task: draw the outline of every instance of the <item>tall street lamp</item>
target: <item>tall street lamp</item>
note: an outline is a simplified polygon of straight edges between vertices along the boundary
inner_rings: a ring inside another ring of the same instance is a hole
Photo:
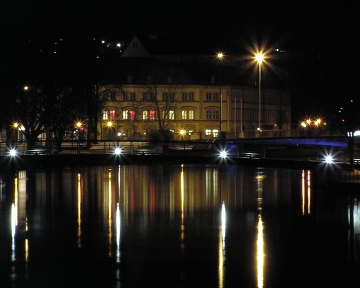
[[[258,133],[259,138],[261,134],[261,66],[262,62],[264,59],[264,54],[263,54],[260,52],[255,55],[255,58],[258,63],[259,69],[259,85],[258,83],[259,91],[258,93],[259,99],[258,103],[259,101],[258,118],[258,129],[257,127]]]
[[[221,138],[222,126],[222,100],[221,83],[222,62],[224,55],[224,54],[220,52],[220,53],[217,54],[217,59],[220,60],[220,66],[219,79],[219,83],[220,101],[220,107],[219,124],[219,135]]]

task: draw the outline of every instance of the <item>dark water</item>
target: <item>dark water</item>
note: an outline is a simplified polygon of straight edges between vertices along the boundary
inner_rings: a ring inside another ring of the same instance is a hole
[[[305,170],[295,170],[185,165],[155,165],[149,166],[86,167],[82,168],[59,168],[52,171],[20,171],[15,175],[1,175],[0,230],[0,287],[360,287],[360,205],[358,196],[349,196],[346,190],[340,191],[312,188],[312,172]]]

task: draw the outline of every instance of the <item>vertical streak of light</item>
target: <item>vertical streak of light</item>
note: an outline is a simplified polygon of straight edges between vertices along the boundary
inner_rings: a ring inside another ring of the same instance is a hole
[[[112,254],[111,250],[112,238],[112,214],[111,207],[112,203],[111,194],[111,171],[109,171],[108,178],[108,216],[108,231],[109,249],[109,254],[110,258]]]
[[[14,199],[15,215],[15,224],[17,227],[18,223],[18,179],[17,176],[14,180],[14,188],[15,186],[14,195]]]
[[[120,242],[121,224],[121,219],[119,203],[117,203],[116,214],[116,234],[117,252],[117,263],[120,263]]]
[[[311,179],[310,178],[311,174],[309,173],[311,173],[309,169],[308,172],[308,188],[307,186],[308,190],[308,195],[307,199],[308,203],[308,214],[310,214],[310,209],[311,199],[310,201],[311,197],[310,199],[311,189],[311,181],[310,181]]]
[[[11,225],[12,229],[11,231],[12,233],[11,260],[13,263],[11,276],[13,280],[15,280],[16,274],[15,269],[16,253],[16,245],[15,241],[16,227],[18,223],[18,196],[18,181],[17,176],[14,180],[14,203],[12,203],[11,216]]]
[[[182,252],[185,252],[183,251],[184,247],[184,236],[185,238],[184,231],[185,231],[184,224],[184,178],[183,163],[181,166],[182,170],[181,168],[181,233],[180,237],[181,239],[181,244]]]
[[[305,173],[303,169],[302,172],[302,180],[301,184],[302,198],[302,215],[306,214],[305,213]]]
[[[78,202],[77,200],[78,208],[78,229],[77,234],[78,238],[77,243],[79,248],[81,248],[81,176],[79,173],[77,176],[77,194]]]
[[[121,226],[121,220],[119,203],[117,203],[116,214],[116,263],[120,264],[121,253],[120,248],[120,244]],[[117,285],[118,283],[117,287],[120,287],[120,267],[118,267],[116,273],[116,278],[118,282]]]
[[[258,219],[258,223],[257,227],[258,231],[257,244],[257,287],[260,288],[264,286],[264,248],[263,229],[263,224],[261,215],[259,215]]]
[[[28,262],[28,239],[25,239],[25,261]]]
[[[120,187],[121,179],[121,175],[120,164],[118,167],[118,180],[117,184],[118,190],[118,196],[117,194],[118,198],[118,205],[120,202],[121,189]]]
[[[219,260],[218,269],[218,280],[219,278],[218,287],[220,288],[224,287],[224,275],[225,255],[225,245],[226,225],[226,213],[225,204],[223,201],[222,205],[221,214],[221,224],[219,236],[218,256]]]

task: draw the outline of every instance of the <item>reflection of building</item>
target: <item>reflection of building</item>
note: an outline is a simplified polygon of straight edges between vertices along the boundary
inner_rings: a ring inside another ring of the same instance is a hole
[[[187,137],[192,139],[218,137],[221,122],[223,131],[233,137],[254,137],[258,125],[259,109],[258,88],[256,82],[246,81],[240,76],[244,71],[234,65],[234,61],[226,61],[225,57],[234,58],[233,56],[224,56],[221,69],[221,87],[220,84],[219,65],[214,56],[182,57],[151,55],[140,41],[135,37],[123,54],[120,60],[113,85],[103,86],[100,92],[104,104],[98,129],[104,139],[116,137],[123,128],[121,136],[143,138],[149,131],[161,128],[172,130],[177,136],[182,128],[186,131]],[[265,84],[262,90],[261,109],[261,125],[264,136],[278,136],[280,131],[290,131],[290,124],[291,114],[290,107],[291,101],[289,91],[277,90]],[[107,125],[108,121],[113,121],[113,130],[109,130]]]

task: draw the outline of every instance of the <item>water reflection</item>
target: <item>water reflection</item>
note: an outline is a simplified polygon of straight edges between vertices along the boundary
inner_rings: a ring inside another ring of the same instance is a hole
[[[312,237],[321,229],[321,236],[336,242],[338,248],[345,243],[345,254],[349,252],[355,264],[358,254],[360,229],[359,202],[356,197],[348,198],[346,204],[332,199],[328,194],[315,198],[311,182],[311,171],[296,171],[277,169],[257,169],[234,166],[222,167],[210,165],[173,165],[130,166],[65,168],[53,171],[21,171],[8,182],[1,194],[0,249],[1,254],[0,266],[8,267],[5,259],[9,259],[8,277],[12,281],[10,286],[30,286],[41,279],[50,288],[59,282],[58,286],[139,287],[253,287],[282,286],[273,279],[283,279],[288,285],[295,278],[301,284],[300,274],[313,273],[323,266],[330,271],[326,276],[332,278],[333,267],[342,267],[345,263],[336,264],[341,258],[337,253],[331,266],[319,260],[330,257],[332,250],[327,250],[318,257],[311,257],[323,248]],[[350,227],[348,234],[337,233],[329,215],[340,222],[339,227]],[[309,265],[317,268],[303,271]],[[314,205],[313,199],[323,200]],[[328,207],[336,207],[329,214]],[[62,280],[56,275],[67,275]],[[294,273],[289,267],[294,267]]]
[[[77,241],[77,245],[80,249],[81,247],[81,202],[82,204],[81,197],[82,193],[81,184],[81,176],[79,173],[77,176],[77,218],[78,216],[77,221],[78,225],[77,236],[78,240]]]
[[[263,222],[262,217],[263,191],[263,182],[266,177],[263,173],[262,171],[258,171],[258,173],[256,177],[257,185],[257,200],[258,208],[257,206],[258,214],[257,230],[256,251],[257,276],[257,287],[262,288],[264,285],[264,260],[265,256],[264,251],[264,241]]]
[[[223,202],[221,206],[221,225],[219,231],[219,236],[218,255],[219,261],[218,268],[218,274],[219,282],[218,287],[224,287],[225,266],[225,258],[226,260],[225,253],[225,245],[226,225],[226,214],[225,203]]]
[[[302,170],[302,180],[301,184],[302,194],[302,215],[309,214],[310,214],[311,202],[311,172],[309,169],[308,171]]]

